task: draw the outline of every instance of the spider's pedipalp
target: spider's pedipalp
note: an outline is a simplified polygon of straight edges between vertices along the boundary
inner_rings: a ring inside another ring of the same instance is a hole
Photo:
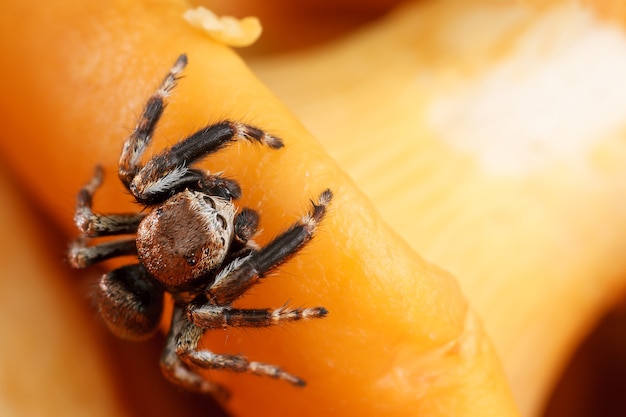
[[[213,174],[205,173],[199,186],[200,190],[210,195],[218,196],[228,200],[235,200],[240,198],[241,194],[241,189],[238,183],[234,180],[222,177],[218,174]]]
[[[235,243],[241,246],[241,248],[245,247],[257,232],[259,221],[259,214],[255,211],[249,208],[243,208],[236,216],[234,220],[234,235]]]

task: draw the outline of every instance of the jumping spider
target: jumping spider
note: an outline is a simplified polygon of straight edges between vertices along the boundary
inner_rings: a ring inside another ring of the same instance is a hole
[[[253,209],[245,208],[238,212],[231,200],[240,197],[241,191],[237,182],[193,167],[200,159],[240,139],[259,143],[276,150],[284,145],[281,140],[254,127],[237,122],[225,121],[204,128],[155,156],[144,165],[141,160],[165,106],[165,101],[187,63],[187,57],[181,54],[160,86],[148,100],[134,130],[125,142],[120,157],[118,174],[121,181],[139,203],[151,209],[141,213],[101,214],[92,211],[92,197],[102,181],[102,169],[97,166],[92,180],[78,193],[75,222],[82,235],[70,248],[69,259],[72,267],[81,268],[118,256],[137,255],[139,262],[110,271],[101,277],[95,296],[100,315],[113,333],[127,339],[141,340],[153,336],[160,322],[165,291],[174,299],[173,318],[161,360],[162,371],[169,380],[188,389],[205,393],[215,393],[221,388],[199,376],[198,369],[221,369],[270,376],[303,387],[304,381],[273,365],[252,361],[238,355],[218,354],[198,348],[199,339],[208,330],[230,327],[266,327],[289,321],[326,316],[327,310],[322,307],[294,309],[285,306],[275,309],[233,309],[232,304],[269,273],[299,251],[311,238],[332,197],[330,189],[321,193],[309,213],[265,246],[260,248],[251,238],[256,234],[259,216]],[[136,235],[90,246],[86,243],[88,238],[125,234]]]

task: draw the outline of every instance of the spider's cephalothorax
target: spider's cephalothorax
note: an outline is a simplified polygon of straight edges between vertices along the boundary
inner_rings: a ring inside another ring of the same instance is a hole
[[[228,252],[234,232],[234,224],[235,208],[229,200],[194,191],[185,190],[170,198],[158,208],[149,213],[138,226],[136,242],[139,260],[152,276],[167,288],[174,290],[183,286],[195,286],[197,281],[222,264]],[[189,227],[180,227],[182,218]]]
[[[136,255],[139,262],[116,269],[102,276],[95,295],[100,314],[109,328],[119,336],[137,340],[149,337],[157,330],[163,308],[164,292],[171,293],[175,303],[171,327],[161,361],[162,370],[168,379],[189,389],[209,393],[223,392],[214,384],[202,378],[196,369],[223,369],[269,376],[304,386],[304,381],[273,365],[251,361],[240,355],[218,354],[198,348],[198,341],[206,330],[231,326],[246,327],[262,327],[299,319],[324,317],[328,312],[322,307],[306,308],[247,309],[233,308],[232,303],[270,272],[300,250],[310,240],[332,197],[330,190],[323,191],[306,215],[262,248],[251,239],[257,232],[258,214],[247,207],[238,211],[232,203],[242,193],[236,181],[194,168],[194,162],[230,143],[243,139],[277,149],[283,146],[282,141],[254,127],[237,122],[225,121],[202,129],[142,164],[142,157],[164,108],[164,102],[187,62],[186,55],[181,55],[145,106],[136,127],[124,144],[119,163],[118,177],[139,203],[151,209],[147,213],[101,214],[92,211],[92,198],[102,179],[102,169],[97,167],[93,179],[79,191],[75,221],[83,236],[70,247],[69,257],[72,267],[81,268],[118,256]],[[88,238],[124,234],[133,236],[87,246]]]

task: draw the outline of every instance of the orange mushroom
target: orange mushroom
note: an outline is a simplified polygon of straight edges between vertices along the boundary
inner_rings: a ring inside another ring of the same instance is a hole
[[[180,52],[188,53],[190,64],[173,94],[154,139],[154,150],[173,143],[202,126],[227,118],[250,123],[283,138],[286,148],[272,152],[246,143],[232,146],[208,158],[203,166],[239,180],[244,194],[238,204],[261,211],[261,245],[287,226],[306,209],[308,200],[329,187],[336,196],[315,240],[300,254],[240,301],[241,306],[322,305],[331,311],[327,319],[256,331],[223,330],[206,335],[204,346],[218,352],[244,353],[249,358],[279,364],[309,382],[303,390],[280,382],[224,372],[208,372],[207,377],[225,384],[233,394],[226,408],[237,415],[423,415],[504,416],[517,414],[500,362],[476,314],[468,305],[454,277],[420,258],[382,219],[371,202],[314,139],[231,50],[206,38],[181,17],[188,7],[183,1],[120,1],[108,2],[63,0],[44,6],[9,0],[2,5],[0,50],[8,60],[1,70],[2,165],[68,240],[74,233],[72,216],[75,193],[91,174],[94,164],[103,164],[108,177],[94,205],[101,211],[139,210],[114,176],[121,144],[130,131],[145,101]],[[488,191],[500,191],[511,183],[493,176],[488,182],[478,175],[471,178]],[[162,402],[176,391],[173,387],[157,398],[147,389],[136,402]],[[119,372],[141,382],[144,369],[130,363]],[[476,159],[454,153],[459,171],[475,167]],[[81,328],[92,345],[103,339],[98,330]],[[430,149],[436,156],[449,155],[441,142]],[[596,157],[616,161],[603,147]],[[541,175],[521,187],[545,184]],[[55,271],[40,280],[58,279],[65,272]],[[63,375],[41,375],[52,384]],[[18,199],[13,191],[3,190],[3,197]],[[31,231],[24,248],[38,237]],[[48,259],[41,271],[55,270]],[[115,367],[115,357],[108,357],[107,366]],[[41,259],[41,249],[35,249],[33,259]],[[447,260],[443,249],[432,253]],[[468,227],[468,233],[476,237],[479,232]],[[12,220],[16,214],[15,210],[5,213]],[[112,403],[123,400],[112,393]],[[19,358],[27,370],[28,358]],[[620,200],[602,199],[607,205]]]

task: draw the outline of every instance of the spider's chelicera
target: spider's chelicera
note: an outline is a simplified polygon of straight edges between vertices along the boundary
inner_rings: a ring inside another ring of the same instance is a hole
[[[75,222],[83,236],[70,247],[69,257],[72,267],[82,268],[113,257],[136,255],[139,262],[118,268],[101,276],[95,296],[100,314],[112,332],[123,338],[141,340],[154,334],[160,322],[165,291],[175,300],[172,322],[160,366],[168,379],[188,389],[208,393],[217,393],[221,388],[200,376],[197,369],[222,369],[268,376],[302,386],[304,381],[277,366],[248,360],[244,356],[214,353],[197,347],[201,336],[208,330],[229,327],[263,327],[300,319],[324,317],[328,312],[322,307],[296,309],[287,307],[252,309],[233,308],[232,304],[271,271],[295,254],[310,240],[332,197],[330,190],[323,191],[306,215],[262,248],[251,239],[256,234],[259,217],[255,211],[247,208],[238,211],[231,201],[242,194],[239,185],[233,180],[195,168],[193,163],[231,143],[243,139],[277,149],[284,145],[281,140],[249,125],[230,121],[219,122],[202,129],[142,164],[142,158],[165,106],[165,100],[187,63],[187,57],[181,54],[159,87],[147,102],[134,130],[124,144],[119,161],[118,177],[138,202],[150,209],[142,213],[104,214],[92,212],[92,198],[102,179],[102,169],[98,166],[92,179],[78,194]],[[87,246],[88,238],[125,234],[134,236]]]

